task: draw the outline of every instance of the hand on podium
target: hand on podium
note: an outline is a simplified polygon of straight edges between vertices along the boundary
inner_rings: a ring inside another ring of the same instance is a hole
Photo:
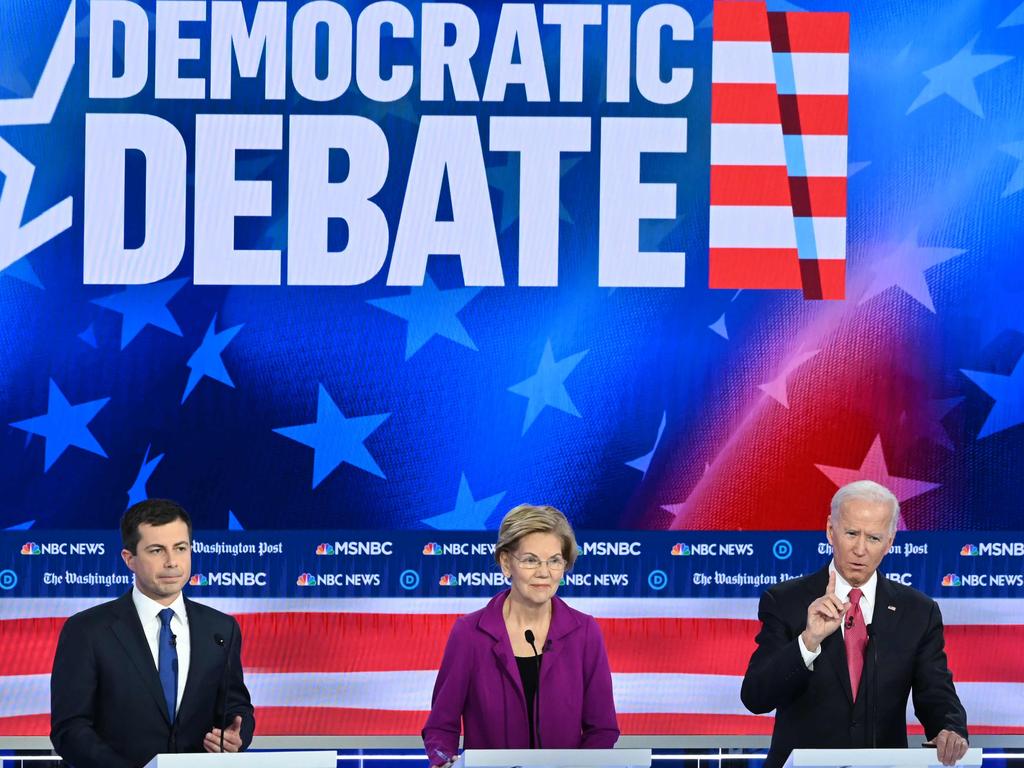
[[[240,752],[242,745],[242,740],[240,732],[242,723],[241,716],[236,715],[233,722],[223,733],[223,752]],[[203,744],[204,748],[207,752],[221,752],[221,729],[217,728],[213,728],[205,735]]]
[[[968,749],[968,742],[963,736],[951,730],[942,729],[933,740],[924,743],[924,747],[932,747],[936,749],[938,759],[943,765],[952,766],[965,755]]]

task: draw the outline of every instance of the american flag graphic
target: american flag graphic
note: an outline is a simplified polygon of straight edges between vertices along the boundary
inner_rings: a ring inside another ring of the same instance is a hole
[[[202,601],[237,616],[243,632],[243,665],[256,709],[257,735],[418,735],[427,714],[433,682],[448,633],[457,616],[481,607],[487,601],[477,598],[244,599],[234,598]],[[616,706],[623,735],[686,734],[727,735],[769,735],[773,718],[748,714],[739,700],[739,688],[757,629],[757,599],[578,598],[571,605],[598,617],[612,668]],[[941,600],[950,665],[973,735],[1020,733],[1024,727],[1024,605],[1018,599],[962,599]],[[4,601],[0,624],[0,735],[47,735],[49,730],[49,669],[64,618],[99,601],[91,599],[55,598]],[[910,706],[907,710],[911,733],[921,733]]]
[[[713,14],[710,246],[709,285],[713,288],[802,288],[806,299],[842,299],[845,295],[847,136],[849,64],[849,15],[845,13],[768,12],[764,2],[715,2]]]

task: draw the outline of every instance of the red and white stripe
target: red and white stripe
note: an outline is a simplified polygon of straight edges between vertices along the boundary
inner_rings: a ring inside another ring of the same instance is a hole
[[[712,288],[802,288],[807,298],[842,298],[845,281],[845,205],[848,57],[848,15],[828,13],[769,13],[764,2],[716,0],[714,7],[712,77],[710,251],[709,284]]]
[[[845,13],[772,12],[768,14],[792,201],[804,294],[807,298],[841,299],[845,296],[847,140],[848,128],[849,38],[849,15]]]
[[[261,735],[417,735],[426,717],[434,678],[450,627],[458,615],[482,607],[483,599],[326,599],[212,599],[202,601],[238,617],[243,633],[243,660]],[[597,617],[609,652],[619,722],[625,734],[770,734],[773,718],[748,714],[739,700],[740,685],[758,627],[756,599],[570,599],[574,606]],[[942,601],[948,655],[973,733],[1019,733],[1024,727],[1024,656],[1017,651],[1024,643],[1024,600],[961,599]],[[99,601],[58,599],[0,600],[0,736],[48,734],[49,673],[59,631],[67,616]]]

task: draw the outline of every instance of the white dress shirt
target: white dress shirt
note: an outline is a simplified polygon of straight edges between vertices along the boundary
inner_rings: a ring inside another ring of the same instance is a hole
[[[174,602],[167,607],[142,594],[135,585],[132,592],[132,599],[139,616],[145,636],[153,658],[155,666],[159,669],[159,640],[161,625],[159,614],[164,608],[170,608],[175,612],[170,622],[170,629],[175,636],[178,664],[176,711],[180,707],[189,669],[190,655],[190,639],[187,614],[182,594],[178,595]]]
[[[860,587],[862,594],[859,604],[865,625],[870,625],[873,617],[873,610],[876,600],[877,578],[877,569],[865,584]],[[850,592],[853,588],[835,568],[834,559],[829,566],[830,572],[836,572],[835,594],[841,601],[846,602],[849,598]],[[798,643],[804,662],[809,669],[813,670],[813,664],[821,652],[821,645],[813,652],[806,648],[801,634],[798,638]],[[845,638],[845,622],[841,622],[840,630]]]

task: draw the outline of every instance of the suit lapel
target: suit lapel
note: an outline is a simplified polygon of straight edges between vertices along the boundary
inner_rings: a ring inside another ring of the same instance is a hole
[[[550,679],[556,672],[559,660],[566,646],[565,637],[579,628],[579,621],[567,608],[559,598],[555,597],[552,600],[552,617],[548,635],[548,640],[543,651],[543,659],[540,678],[541,690],[552,690],[543,686],[550,684]]]
[[[200,620],[192,602],[186,598],[184,602],[188,619],[189,641],[189,668],[181,703],[178,709],[178,717],[182,718],[182,713],[190,705],[201,685],[200,678],[209,650],[207,640],[211,646],[213,641],[208,635],[207,629]]]
[[[504,621],[503,612],[504,599],[495,598],[491,601],[478,622],[478,627],[493,638],[492,652],[495,657],[498,666],[509,679],[515,689],[519,692],[520,698],[525,704],[525,694]],[[507,599],[507,591],[503,597]]]
[[[821,647],[822,651],[821,656],[836,675],[840,686],[852,707],[853,697],[842,629],[840,628],[822,641]],[[807,605],[824,595],[827,588],[829,573],[827,566],[817,572],[808,583],[808,588],[811,593],[811,597]]]
[[[157,668],[147,641],[130,592],[117,600],[114,607],[117,617],[110,628],[138,673],[145,687],[153,697],[165,719],[170,722]]]

